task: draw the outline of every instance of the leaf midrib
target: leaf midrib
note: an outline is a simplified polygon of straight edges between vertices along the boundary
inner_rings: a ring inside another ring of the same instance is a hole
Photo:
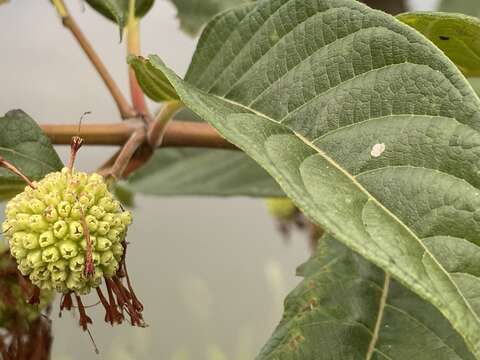
[[[291,129],[279,123],[275,120],[267,115],[260,112],[254,109],[249,108],[238,102],[212,94],[208,93],[208,95],[236,106],[276,124],[282,126],[300,139],[303,143],[311,148],[315,151],[335,168],[349,178],[351,182],[383,211],[408,232],[413,239],[415,239],[424,251],[424,255],[422,256],[428,255],[432,260],[445,275],[456,290],[458,295],[464,302],[475,320],[480,324],[480,319],[471,306],[468,300],[464,296],[448,272],[433,255],[430,250],[426,247],[414,232],[408,227],[394,214],[373,196],[348,172],[322,150],[312,143],[305,137]],[[416,286],[424,287],[419,282]],[[427,288],[423,290],[427,292]],[[404,273],[406,277],[408,275]]]

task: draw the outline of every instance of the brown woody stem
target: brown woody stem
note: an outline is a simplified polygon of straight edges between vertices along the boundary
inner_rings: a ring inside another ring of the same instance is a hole
[[[112,176],[116,179],[120,179],[133,156],[139,147],[141,146],[145,139],[145,130],[141,128],[133,133],[123,147],[108,174]]]
[[[111,94],[116,103],[122,117],[123,118],[131,118],[136,116],[136,112],[129,104],[100,58],[95,51],[92,46],[69,13],[63,1],[64,0],[52,0],[55,7],[62,20],[64,26],[69,29],[101,77]]]
[[[182,121],[170,121],[166,127],[161,147],[190,147],[207,148],[230,149],[239,150],[235,146],[226,140],[212,127],[206,123]],[[137,129],[144,127],[141,122],[130,121],[126,122],[95,124],[86,124],[82,125],[82,137],[84,140],[84,144],[97,145],[123,145]],[[71,124],[40,124],[41,128],[49,137],[54,144],[61,145],[69,145],[72,137],[78,133],[78,126]]]

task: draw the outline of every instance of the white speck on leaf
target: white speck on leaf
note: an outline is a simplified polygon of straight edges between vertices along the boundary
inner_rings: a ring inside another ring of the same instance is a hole
[[[386,147],[384,143],[377,143],[379,144],[375,144],[372,148],[371,153],[370,153],[372,157],[376,158],[380,156],[385,150]]]

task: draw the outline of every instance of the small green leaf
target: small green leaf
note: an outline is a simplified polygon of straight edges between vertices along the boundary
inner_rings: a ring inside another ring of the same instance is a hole
[[[414,12],[401,14],[397,16],[398,19],[420,32],[428,38],[444,52],[462,71],[467,76],[480,76],[480,42],[479,38],[480,30],[480,19],[460,14],[456,14],[437,12]]]
[[[256,0],[171,0],[176,7],[178,12],[177,16],[180,20],[181,28],[186,32],[192,35],[196,34],[204,24],[208,22],[212,18],[219,13],[228,9],[239,5],[243,3],[255,1]]]
[[[128,17],[128,6],[129,0],[86,0],[87,3],[94,9],[109,19],[113,21],[119,25],[122,30],[126,25]],[[156,0],[135,0],[135,13],[136,17],[140,18],[146,15],[153,5]]]
[[[470,353],[459,335],[453,331],[449,323],[435,308],[395,281],[382,271],[329,236],[325,236],[320,241],[315,255],[306,263],[299,268],[298,272],[304,279],[288,296],[285,301],[285,311],[282,320],[256,360],[291,359],[306,359],[325,360],[336,359],[447,360],[472,360],[476,358]]]
[[[179,100],[178,96],[175,90],[165,76],[154,69],[150,63],[145,59],[141,57],[137,57],[130,55],[127,60],[128,62],[135,72],[138,82],[142,88],[143,91],[148,97],[157,102],[173,100]]]
[[[0,117],[0,155],[17,167],[29,178],[33,180],[40,180],[47,174],[61,169],[63,165],[52,145],[48,137],[44,135],[37,123],[21,110],[12,110],[5,114],[4,117]],[[0,169],[0,199],[8,199],[25,188],[26,184],[15,175],[4,169]]]

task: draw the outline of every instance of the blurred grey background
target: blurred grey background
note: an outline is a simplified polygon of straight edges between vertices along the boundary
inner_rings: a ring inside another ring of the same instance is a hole
[[[175,198],[160,198],[137,196],[134,222],[129,233],[130,246],[128,264],[137,292],[146,307],[145,317],[150,326],[146,329],[129,328],[128,324],[113,328],[103,323],[103,311],[99,307],[89,310],[95,319],[92,331],[102,354],[96,356],[87,335],[80,330],[75,319],[68,312],[59,320],[54,308],[54,360],[99,359],[252,360],[281,318],[283,297],[301,280],[295,276],[295,268],[309,257],[305,238],[297,233],[287,244],[276,230],[273,220],[267,215],[262,201],[249,199]],[[0,8],[0,114],[19,107],[39,122],[76,123],[83,112],[92,111],[86,122],[118,121],[117,110],[98,76],[68,31],[64,30],[53,8],[47,0],[14,0]],[[175,8],[167,0],[159,0],[142,23],[142,51],[144,55],[157,54],[179,74],[185,73],[197,41],[179,31]],[[122,88],[127,90],[127,76],[124,44],[119,43],[118,28],[86,6],[83,12],[80,0],[67,0],[70,10]],[[80,152],[77,167],[91,172],[117,149],[110,147],[86,147]],[[409,1],[411,7],[420,10],[434,9],[438,0]],[[67,148],[57,147],[62,159],[67,160]]]

